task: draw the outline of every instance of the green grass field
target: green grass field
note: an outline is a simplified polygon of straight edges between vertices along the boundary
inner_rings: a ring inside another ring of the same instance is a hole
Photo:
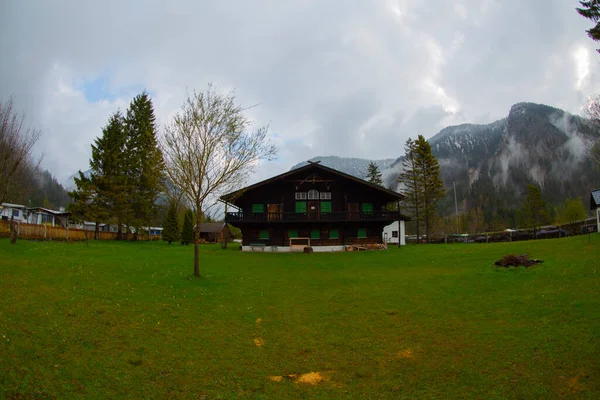
[[[191,279],[193,248],[163,243],[92,242],[75,244],[0,240],[0,395],[9,399],[122,398],[229,398],[357,398],[446,398],[511,399],[600,398],[600,234],[563,239],[497,244],[420,245],[377,252],[322,254],[274,254],[242,253],[235,248],[202,247],[202,279]],[[508,253],[527,253],[546,262],[530,269],[493,269],[493,261]]]

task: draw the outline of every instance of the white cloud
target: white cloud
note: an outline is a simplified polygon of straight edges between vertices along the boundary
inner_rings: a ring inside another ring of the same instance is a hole
[[[146,88],[153,96],[158,121],[162,126],[181,106],[187,90],[203,90],[210,81],[223,91],[235,88],[239,103],[258,106],[250,111],[257,124],[268,124],[280,148],[280,160],[261,167],[255,177],[266,177],[290,168],[292,164],[314,156],[327,154],[373,158],[395,157],[401,154],[406,139],[419,133],[429,137],[449,123],[488,122],[506,115],[511,105],[521,101],[538,101],[576,113],[586,95],[600,90],[593,42],[585,37],[589,22],[575,13],[573,5],[560,0],[505,1],[475,0],[419,2],[412,0],[380,0],[354,3],[338,0],[325,2],[296,0],[274,2],[270,0],[217,2],[182,0],[167,2],[152,0],[81,2],[30,0],[3,7],[0,28],[0,49],[4,57],[0,67],[0,99],[13,94],[17,104],[44,133],[39,148],[46,153],[44,165],[61,177],[86,168],[90,153],[89,146],[112,112],[127,107],[137,88]],[[106,101],[88,102],[80,88],[81,82],[98,78],[108,70],[107,89],[118,96]]]

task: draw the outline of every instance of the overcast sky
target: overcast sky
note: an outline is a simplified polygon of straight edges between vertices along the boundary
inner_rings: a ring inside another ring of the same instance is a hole
[[[350,0],[158,1],[0,0],[0,100],[13,94],[17,107],[27,113],[29,123],[43,131],[37,151],[46,153],[42,164],[61,180],[80,169],[88,169],[90,145],[114,110],[125,110],[133,97],[145,88],[152,95],[159,124],[163,125],[181,105],[187,90],[204,90],[210,81],[223,91],[235,89],[239,104],[256,105],[250,116],[259,124],[269,124],[271,137],[280,147],[278,160],[261,166],[253,181],[288,170],[293,164],[322,154],[376,159],[400,156],[406,139],[421,134],[430,137],[446,126],[466,122],[487,123],[506,116],[512,104],[523,101],[545,103],[577,114],[587,95],[600,91],[598,76],[600,56],[594,49],[600,46],[586,37],[592,23],[576,14],[574,0],[444,0]]]

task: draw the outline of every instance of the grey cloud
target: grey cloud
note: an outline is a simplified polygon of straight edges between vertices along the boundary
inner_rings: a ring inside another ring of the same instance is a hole
[[[399,1],[400,15],[392,13],[393,0],[376,0],[371,2],[323,1],[170,1],[87,2],[34,0],[25,2],[3,2],[0,11],[0,43],[3,59],[0,68],[0,99],[14,93],[18,106],[24,109],[44,136],[39,148],[47,153],[45,165],[61,177],[87,166],[89,145],[113,110],[126,107],[134,93],[126,92],[113,101],[89,104],[77,91],[77,83],[110,71],[109,87],[116,92],[138,84],[152,92],[161,124],[181,105],[186,89],[204,89],[210,80],[224,90],[235,88],[239,101],[247,105],[260,104],[250,112],[259,124],[270,124],[271,132],[280,134],[282,146],[280,161],[261,168],[256,176],[267,176],[313,156],[329,154],[370,158],[399,157],[407,137],[422,133],[429,137],[449,123],[490,122],[505,115],[513,103],[524,101],[542,102],[576,112],[586,95],[600,89],[597,79],[598,54],[594,52],[596,45],[584,34],[590,23],[574,13],[575,4],[558,0],[429,2]],[[584,90],[576,91],[572,53],[577,45],[589,50],[591,65]]]

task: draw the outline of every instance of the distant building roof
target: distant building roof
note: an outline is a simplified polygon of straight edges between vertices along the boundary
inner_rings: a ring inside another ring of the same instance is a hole
[[[49,209],[42,207],[30,207],[32,208],[28,208],[28,210],[39,210],[50,214],[59,215],[71,215],[71,212],[59,211]]]
[[[600,208],[600,188],[592,191],[591,190],[590,206],[590,210],[595,210],[596,208]]]
[[[17,204],[7,203],[2,203],[1,205],[2,207],[15,208],[26,208],[26,206]]]
[[[219,232],[224,228],[226,224],[223,222],[219,222],[215,223],[201,223],[200,226],[200,232],[205,233],[212,233]]]

